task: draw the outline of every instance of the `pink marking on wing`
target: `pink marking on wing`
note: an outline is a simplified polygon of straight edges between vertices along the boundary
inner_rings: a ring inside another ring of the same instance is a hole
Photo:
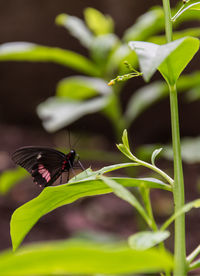
[[[49,182],[51,178],[50,176],[50,172],[43,166],[45,165],[39,164],[38,167],[38,171],[41,175],[44,179],[45,178],[46,181]]]
[[[43,179],[44,177],[45,179],[48,174],[48,171],[46,170],[42,175]]]
[[[49,174],[46,178],[47,182],[49,182],[51,178]]]

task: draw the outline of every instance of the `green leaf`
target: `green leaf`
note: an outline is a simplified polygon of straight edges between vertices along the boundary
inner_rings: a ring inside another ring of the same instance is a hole
[[[99,78],[95,78],[82,76],[71,76],[73,77],[68,77],[59,81],[56,91],[56,95],[60,97],[65,97],[69,99],[78,100],[82,100],[90,98],[99,95],[106,95],[112,93],[112,88],[108,86],[106,82],[103,80]]]
[[[129,166],[134,166],[134,163],[129,163],[127,164],[116,164],[114,169],[114,166],[109,166],[95,172],[91,172],[90,170],[87,170],[87,178],[85,178],[85,174],[82,173],[80,177],[78,176],[75,178],[70,180],[68,184],[61,185],[57,186],[47,187],[41,192],[39,196],[23,205],[16,210],[13,214],[11,220],[11,237],[14,251],[18,247],[24,238],[31,229],[40,218],[46,214],[54,210],[59,207],[73,202],[83,197],[110,193],[113,191],[98,177],[103,173]],[[171,191],[171,187],[163,182],[156,179],[150,178],[145,179],[123,178],[111,178],[116,182],[124,186],[131,187],[136,187],[141,185],[150,188],[156,188]],[[78,182],[76,179],[80,179]]]
[[[188,10],[200,10],[200,1],[198,1],[192,0],[194,1],[190,1],[183,6],[182,7],[175,15],[172,19],[174,21],[184,13]]]
[[[175,213],[164,223],[160,229],[163,230],[165,230],[176,218],[185,213],[190,211],[193,208],[200,208],[200,199],[196,199],[198,200],[195,200],[186,204],[180,209]]]
[[[137,19],[136,23],[126,30],[124,35],[123,38],[124,41],[128,42],[132,40],[143,41],[147,40],[148,37],[153,35],[156,34],[164,29],[164,16],[163,9],[160,7],[154,7],[154,8],[144,14]]]
[[[102,169],[98,170],[98,174],[102,174],[110,172],[116,170],[128,167],[137,166],[139,165],[137,163],[133,163],[133,162],[131,163],[126,163],[116,164],[108,166],[103,167]],[[94,171],[95,176],[97,173],[97,171]]]
[[[195,164],[200,162],[200,137],[196,136],[198,137],[190,137],[182,138],[181,141],[181,153],[183,161],[189,164]],[[163,154],[164,157],[170,160],[173,160],[173,151],[171,145],[169,145],[165,147],[166,149],[164,153]]]
[[[85,20],[89,28],[93,31],[95,35],[99,36],[100,35],[109,34],[107,33],[112,33],[114,28],[114,24],[112,19],[110,16],[106,15],[106,16],[104,15],[99,11],[93,8],[86,8],[84,11]]]
[[[114,74],[116,74],[116,70],[118,70],[120,69],[118,68],[123,66],[123,69],[126,69],[123,62],[125,61],[123,60],[129,60],[131,56],[132,57],[134,56],[135,57],[131,59],[133,59],[136,61],[136,56],[134,52],[130,50],[130,49],[127,44],[121,44],[123,45],[119,45],[113,50],[108,58],[106,69],[108,75],[113,77]],[[131,61],[132,64],[135,62],[132,60]],[[125,72],[128,70],[124,70],[121,72]]]
[[[88,59],[81,55],[71,51],[59,48],[42,46],[36,44],[25,42],[9,42],[11,43],[0,44],[0,61],[19,61],[42,62],[53,62],[65,66],[75,69],[79,71],[90,75],[97,76],[100,74],[99,69],[91,62]]]
[[[145,250],[155,246],[156,245],[160,243],[166,239],[170,236],[170,233],[167,231],[158,231],[154,232],[148,231],[143,231],[145,232],[140,232],[130,236],[128,239],[128,242],[131,248],[135,250]]]
[[[173,40],[177,40],[179,39],[187,36],[200,37],[200,28],[198,27],[194,28],[190,28],[173,32]],[[154,36],[149,38],[148,41],[149,42],[150,42],[161,45],[161,44],[165,44],[166,43],[166,39],[165,35],[162,35],[158,36]]]
[[[199,48],[199,40],[195,38],[191,37],[187,37],[180,39],[164,45],[159,45],[147,42],[130,42],[129,44],[132,50],[136,51],[138,56],[140,65],[145,81],[149,81],[152,76],[155,72],[158,69],[166,80],[168,82],[172,85],[174,85],[178,78],[181,73],[192,58]]]
[[[156,81],[143,87],[135,91],[131,98],[129,100],[125,114],[125,117],[129,124],[133,121],[143,112],[148,108],[155,103],[168,96],[168,88],[164,81]],[[182,92],[187,91],[194,88],[192,87],[195,87],[200,86],[200,72],[198,71],[196,72],[191,74],[180,76],[180,77],[177,83],[177,89],[179,93]]]
[[[56,24],[59,25],[63,26],[69,31],[71,35],[78,39],[82,44],[84,46],[88,48],[90,48],[91,45],[93,40],[93,36],[89,30],[86,26],[83,20],[82,20],[77,17],[68,15],[69,14],[61,14],[56,17]]]
[[[158,155],[162,150],[162,148],[158,149],[155,149],[152,154],[151,158],[151,162],[153,166],[154,165],[155,167],[155,160]]]
[[[199,85],[195,87],[188,91],[188,92],[185,97],[186,100],[190,103],[196,101],[198,101],[200,98],[200,85]]]
[[[112,179],[102,176],[101,178],[112,190],[116,196],[127,202],[131,205],[137,209],[137,210],[147,223],[149,225],[151,225],[151,221],[148,215],[143,207],[134,195],[128,190],[118,183]]]
[[[165,83],[161,81],[156,81],[137,90],[134,93],[130,99],[125,112],[125,117],[129,124],[134,121],[137,117],[149,107],[161,99],[166,95],[164,94],[168,95],[168,89]]]
[[[103,108],[104,108],[108,101],[108,98],[104,96],[105,97],[100,97],[83,102],[81,101],[75,101],[65,100],[57,97],[53,97],[49,98],[38,106],[37,109],[38,116],[43,120],[43,125],[46,130],[52,132],[62,128],[63,127],[67,126],[73,122],[85,115],[97,112]]]
[[[116,145],[119,150],[126,156],[130,159],[135,161],[135,159],[131,152],[129,152],[131,151],[126,148],[128,147],[126,147],[122,144],[118,144]]]
[[[128,134],[126,128],[123,132],[122,139],[122,141],[125,147],[130,150],[128,138]]]
[[[175,84],[178,79],[180,75],[187,65],[188,64],[199,49],[199,39],[191,37],[187,37],[179,40],[176,40],[175,42],[183,40],[179,47],[178,45],[175,50],[170,53],[170,54],[164,62],[159,65],[158,69],[168,83],[173,84],[171,85]]]
[[[170,253],[159,249],[151,249],[143,251],[132,250],[122,243],[100,243],[74,239],[66,241],[60,241],[41,243],[25,246],[14,254],[10,250],[0,254],[0,270],[2,275],[7,276],[13,275],[17,276],[38,275],[69,275],[73,274],[80,275],[112,274],[115,275],[119,274],[148,273],[159,272],[172,269],[173,265],[173,259]]]
[[[4,172],[0,175],[0,194],[4,195],[9,192],[12,187],[16,184],[22,180],[29,175],[28,174],[23,168],[19,167],[16,167],[18,168],[8,170]]]
[[[115,49],[116,48],[118,47],[119,41],[118,37],[114,34],[107,34],[96,37],[93,41],[93,42],[91,46],[91,56],[94,61],[100,66],[102,67],[103,73],[104,73],[105,68],[104,68],[109,60],[109,57]]]

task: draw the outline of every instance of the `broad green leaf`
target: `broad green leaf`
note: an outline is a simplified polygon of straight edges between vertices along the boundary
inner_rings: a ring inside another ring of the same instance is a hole
[[[103,73],[104,73],[105,68],[104,68],[109,60],[109,57],[114,49],[118,47],[119,41],[118,37],[114,34],[107,34],[96,37],[95,39],[94,39],[92,44],[90,53],[92,58],[98,65],[102,67]]]
[[[175,84],[179,77],[181,73],[185,68],[199,49],[199,39],[191,37],[187,37],[179,40],[173,41],[175,42],[183,40],[179,47],[178,45],[175,50],[170,53],[170,54],[163,63],[162,62],[158,68],[158,69],[168,83],[173,84],[171,85]]]
[[[152,154],[151,158],[151,162],[155,167],[155,160],[158,155],[162,150],[162,148],[158,149],[155,149]]]
[[[141,16],[137,19],[136,23],[126,30],[124,36],[123,35],[123,40],[127,42],[132,41],[130,40],[144,41],[150,36],[156,34],[164,29],[164,16],[163,9],[160,7],[154,7],[153,9],[147,12]]]
[[[198,10],[199,12],[200,8],[200,1],[192,0],[194,1],[190,1],[181,7],[181,8],[175,15],[172,19],[174,21],[184,13],[189,10]]]
[[[134,41],[147,41],[151,36],[156,35],[161,32],[164,31],[164,13],[162,7],[158,6],[157,6],[150,8],[152,9],[148,11],[137,19],[135,23],[131,27],[126,30],[123,39],[125,42]],[[181,17],[180,16],[176,22],[175,21],[174,27],[177,28],[181,23],[185,23],[189,21],[191,21],[200,20],[200,15],[199,13],[190,11],[189,13],[183,13]],[[176,9],[177,11],[177,7],[173,10],[172,8],[172,13],[175,14],[174,10]],[[197,36],[194,34],[189,34],[189,36]],[[179,38],[181,37],[176,38],[176,34],[175,33],[174,40]],[[159,44],[161,44],[155,41],[150,41]],[[162,44],[166,43],[166,37],[165,40]]]
[[[81,174],[81,179],[78,181],[74,178],[67,184],[56,186],[48,187],[43,190],[38,197],[37,197],[18,208],[13,214],[11,220],[11,235],[13,247],[14,251],[18,247],[24,238],[31,229],[40,218],[44,215],[50,212],[59,207],[73,202],[83,197],[111,193],[112,191],[102,180],[98,178],[100,174],[114,170],[113,166],[109,166],[95,172],[87,171],[87,177],[88,178],[84,179],[85,175]],[[156,179],[150,178],[145,179],[123,178],[111,178],[116,182],[124,186],[131,187],[137,187],[141,185],[150,188],[156,188],[171,191],[171,187],[163,182]],[[117,169],[125,167],[124,164],[116,164],[115,169]],[[130,163],[125,165],[128,167]],[[133,167],[134,165],[132,162],[131,164]],[[78,175],[76,178],[79,179]]]
[[[173,40],[177,40],[179,39],[187,36],[200,37],[200,28],[198,27],[194,28],[190,28],[173,32]],[[162,35],[158,36],[154,36],[149,38],[148,41],[149,42],[150,42],[161,45],[161,44],[165,44],[166,43],[166,39],[165,35]]]
[[[128,242],[131,248],[135,250],[145,250],[150,248],[153,247],[166,239],[170,236],[170,233],[167,231],[158,231],[154,232],[150,231],[143,231],[145,232],[140,232],[130,236],[128,239]]]
[[[22,168],[18,167],[18,168],[8,170],[4,172],[0,175],[0,194],[4,195],[4,194],[8,193],[11,188],[20,181],[24,179],[24,178],[28,176],[28,173]]]
[[[141,88],[135,91],[133,95],[129,100],[125,114],[125,117],[129,124],[133,121],[143,112],[149,107],[155,103],[168,96],[168,88],[166,84],[162,81],[156,81]],[[191,74],[180,76],[180,77],[177,83],[177,89],[179,93],[182,92],[190,90],[198,86],[200,86],[200,72],[198,71],[196,72]]]
[[[97,67],[93,63],[83,56],[71,51],[53,47],[48,47],[35,44],[26,42],[9,42],[11,43],[0,44],[0,61],[19,61],[42,62],[53,62],[65,66],[72,68],[84,73],[95,76],[98,76],[100,73]]]
[[[186,37],[163,45],[159,45],[147,42],[138,42],[140,41],[130,42],[129,44],[132,50],[136,51],[138,56],[140,65],[145,81],[149,81],[152,76],[155,72],[158,69],[166,80],[168,82],[172,85],[176,82],[179,76],[189,62],[192,58],[199,48],[199,40],[195,38],[190,37]]]
[[[69,31],[71,35],[78,39],[82,44],[84,46],[88,48],[90,48],[93,38],[93,36],[89,30],[86,26],[83,20],[82,20],[77,17],[68,15],[69,14],[61,14],[56,17],[56,24],[63,26]]]
[[[184,213],[188,212],[193,208],[200,208],[200,199],[197,199],[193,201],[186,204],[180,209],[175,213],[164,223],[160,229],[163,230],[164,230],[178,217]]]
[[[149,107],[161,99],[168,95],[168,90],[167,86],[164,82],[160,81],[156,81],[139,89],[135,91],[133,95],[129,100],[125,113],[125,117],[129,124],[134,121],[137,117]]]
[[[56,91],[57,96],[61,97],[65,97],[69,99],[77,100],[81,100],[90,98],[99,95],[104,95],[112,93],[112,88],[108,86],[106,82],[103,80],[99,78],[95,78],[82,76],[71,76],[73,77],[68,77],[59,81]]]
[[[116,196],[127,202],[131,205],[137,209],[137,210],[147,223],[149,225],[151,225],[151,221],[142,205],[140,203],[134,195],[128,190],[118,183],[112,179],[102,176],[101,178],[104,182],[106,184],[110,187]]]
[[[48,98],[45,102],[41,103],[37,108],[37,112],[40,118],[42,119],[44,128],[48,131],[52,132],[62,128],[63,127],[67,126],[80,118],[85,115],[97,112],[103,108],[108,103],[108,98],[104,96],[105,97],[100,97],[83,102],[81,101],[71,101],[55,97]]]
[[[130,249],[129,247],[122,243],[100,243],[75,239],[72,239],[67,241],[60,241],[41,243],[25,246],[13,254],[11,251],[6,251],[0,254],[0,267],[1,275],[8,276],[47,275],[95,275],[100,274],[111,275],[141,273],[149,273],[173,270],[173,259],[170,253],[163,250],[153,248],[145,251],[139,251]]]
[[[190,103],[196,101],[198,101],[200,98],[200,85],[198,86],[197,86],[188,91],[188,92],[185,97],[186,100]]]
[[[127,44],[123,44],[121,45],[119,44],[118,46],[114,48],[114,49],[109,56],[108,59],[106,66],[106,72],[108,76],[112,77],[116,75],[116,71],[117,72],[120,74],[124,74],[129,72],[127,69],[127,68],[124,63],[124,61],[128,61],[133,67],[137,67],[138,63],[136,54],[129,48]]]
[[[93,8],[86,8],[84,11],[85,20],[88,26],[93,32],[96,36],[112,33],[114,28],[114,23],[111,17],[107,15],[106,16],[104,15],[99,11]]]
[[[200,162],[200,137],[187,137],[181,139],[181,153],[183,161],[189,164],[193,164],[198,163]],[[164,147],[166,149],[164,153],[163,154],[164,157],[170,160],[173,160],[173,151],[171,146],[168,145]]]

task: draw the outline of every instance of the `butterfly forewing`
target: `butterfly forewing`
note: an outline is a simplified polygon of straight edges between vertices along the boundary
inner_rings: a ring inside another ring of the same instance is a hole
[[[66,158],[65,154],[56,150],[50,148],[36,147],[24,147],[15,151],[12,156],[13,161],[18,165],[19,165],[26,169],[33,177],[35,182],[41,186],[48,186],[52,184],[61,175],[62,171],[62,165]]]

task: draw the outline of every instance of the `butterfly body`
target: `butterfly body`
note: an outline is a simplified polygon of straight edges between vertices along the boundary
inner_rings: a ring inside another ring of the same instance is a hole
[[[22,147],[17,150],[12,154],[12,158],[14,162],[24,168],[30,173],[33,178],[33,181],[41,187],[51,186],[62,174],[64,172],[69,172],[73,167],[76,155],[75,150],[71,150],[67,155],[63,153],[54,149],[41,147],[34,147]]]

